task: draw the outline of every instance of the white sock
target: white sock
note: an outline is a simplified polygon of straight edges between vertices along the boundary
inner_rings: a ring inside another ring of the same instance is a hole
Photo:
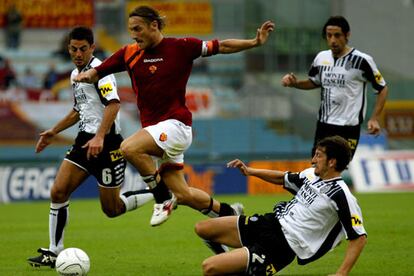
[[[50,203],[49,224],[49,239],[50,241],[49,250],[57,254],[65,248],[63,243],[64,237],[64,229],[67,223],[69,216],[69,201],[62,203]]]
[[[216,212],[212,210],[213,211],[208,212],[206,215],[211,218],[215,218],[219,217],[219,214]]]
[[[126,207],[126,211],[131,211],[136,209],[150,201],[154,199],[153,195],[149,190],[145,189],[145,190],[132,191],[126,192],[119,196],[124,203]]]

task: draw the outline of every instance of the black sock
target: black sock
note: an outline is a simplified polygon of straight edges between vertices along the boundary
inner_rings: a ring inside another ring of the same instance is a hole
[[[205,244],[216,254],[224,253],[228,251],[228,247],[219,243],[208,240],[204,240]]]
[[[235,214],[233,208],[228,204],[226,203],[220,203],[220,206],[219,217],[228,216],[236,215]]]
[[[151,193],[152,192],[154,196],[155,202],[159,204],[164,202],[164,201],[169,199],[171,198],[171,194],[169,190],[162,179],[161,180],[156,186],[154,189],[151,189]]]
[[[153,175],[144,176],[142,177],[144,181],[145,182],[146,182],[150,189],[150,190],[154,197],[155,203],[160,204],[167,200],[171,198],[171,194],[170,194],[169,190],[161,178],[160,182],[157,183],[156,179],[157,179],[158,172],[157,172]]]

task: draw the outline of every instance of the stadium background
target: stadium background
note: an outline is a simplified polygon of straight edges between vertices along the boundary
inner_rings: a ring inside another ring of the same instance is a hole
[[[242,177],[237,171],[225,169],[225,163],[234,158],[241,158],[254,166],[284,170],[293,166],[299,170],[308,165],[320,95],[317,90],[306,92],[285,88],[280,85],[280,79],[286,72],[294,72],[304,77],[315,54],[327,46],[321,36],[321,28],[329,15],[342,14],[349,20],[351,27],[350,45],[372,55],[389,86],[390,92],[382,123],[385,128],[382,134],[375,138],[363,135],[360,147],[350,169],[349,179],[359,191],[405,190],[414,188],[414,99],[413,95],[414,73],[411,69],[414,19],[414,0],[389,1],[385,0],[331,0],[260,0],[146,1],[68,0],[64,1],[44,0],[0,0],[0,26],[4,26],[3,16],[12,2],[22,13],[24,20],[21,43],[19,49],[6,49],[4,35],[0,34],[0,55],[3,59],[0,68],[7,59],[16,73],[18,82],[0,91],[0,202],[47,199],[58,166],[77,131],[75,127],[61,134],[56,144],[39,154],[34,154],[34,146],[40,132],[54,124],[72,107],[72,96],[67,77],[73,66],[62,53],[66,51],[64,44],[67,31],[75,25],[82,24],[93,27],[101,55],[106,56],[130,41],[125,25],[128,11],[139,4],[149,4],[158,8],[167,19],[166,36],[195,36],[203,39],[248,38],[255,36],[256,29],[264,20],[271,19],[276,23],[276,29],[267,44],[260,48],[232,55],[222,55],[196,60],[188,87],[187,103],[194,115],[194,141],[186,156],[186,174],[189,184],[216,194],[246,193],[250,194],[282,192],[275,187],[263,186],[256,180]],[[118,73],[117,79],[122,100],[121,118],[124,137],[128,136],[140,127],[128,76]],[[41,80],[51,65],[56,68],[59,80],[51,89],[42,89]],[[91,177],[75,195],[79,197],[96,197],[94,181]],[[22,87],[20,81],[29,67],[39,81],[31,87]],[[128,168],[125,188],[141,184],[139,176],[132,168]],[[370,92],[368,107],[372,107],[374,98]]]

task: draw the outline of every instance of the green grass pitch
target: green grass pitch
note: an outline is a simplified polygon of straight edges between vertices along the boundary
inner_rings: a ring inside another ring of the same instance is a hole
[[[166,223],[159,227],[150,227],[149,222],[152,204],[148,204],[141,209],[113,219],[106,218],[100,209],[100,205],[97,199],[91,200],[72,200],[70,207],[70,219],[65,235],[65,247],[78,247],[86,251],[91,260],[91,269],[89,275],[143,275],[159,276],[174,275],[180,276],[191,275],[201,275],[201,261],[212,254],[194,232],[194,224],[206,217],[188,207],[180,206]],[[368,244],[350,275],[414,275],[413,261],[414,247],[414,193],[390,193],[388,194],[356,194],[364,214],[364,225],[368,232]],[[27,257],[36,255],[37,247],[48,247],[48,218],[49,202],[29,202],[0,205],[0,275],[32,275],[36,276],[56,275],[56,271],[46,268],[32,268],[26,262]],[[306,266],[300,266],[294,263],[280,273],[280,275],[326,275],[335,272],[342,260],[347,243],[343,242],[340,246],[319,260]],[[274,203],[279,200],[286,200],[289,196],[246,196],[218,196],[219,200],[228,202],[241,201],[245,206],[247,214],[270,212]]]

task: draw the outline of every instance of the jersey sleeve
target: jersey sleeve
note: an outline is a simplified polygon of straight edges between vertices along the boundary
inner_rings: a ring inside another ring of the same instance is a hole
[[[111,74],[99,80],[97,86],[97,90],[101,99],[105,106],[108,102],[112,100],[120,101],[119,98],[116,81],[114,75]]]
[[[193,60],[201,56],[205,57],[217,54],[219,49],[218,40],[203,41],[199,39],[191,37],[187,38],[185,38],[181,39],[181,42],[189,59]]]
[[[295,195],[298,191],[302,185],[303,183],[299,176],[299,173],[295,173],[287,172],[284,177],[284,182],[283,186],[286,190]]]
[[[121,72],[126,70],[126,66],[124,58],[125,51],[127,46],[125,46],[113,54],[102,62],[99,66],[95,67],[98,73],[98,76],[101,78],[111,74]]]
[[[215,55],[218,53],[219,49],[219,44],[218,40],[211,40],[209,41],[203,41],[202,44],[202,55],[203,57],[208,56]]]
[[[363,59],[361,63],[361,70],[363,71],[362,76],[365,80],[370,82],[373,88],[377,91],[381,91],[386,85],[386,83],[377,67],[377,66],[372,57],[366,55]]]
[[[355,198],[349,191],[350,190],[339,189],[336,193],[331,196],[331,198],[334,202],[334,205],[336,209],[341,223],[346,233],[347,239],[352,240],[357,238],[362,235],[366,235],[366,232],[364,228],[363,223],[362,213],[360,208]]]
[[[283,187],[287,190],[293,194],[296,194],[299,189],[304,185],[306,181],[311,182],[317,181],[320,178],[316,176],[314,172],[314,168],[309,168],[304,170],[299,173],[296,173],[286,172],[284,178],[284,182]]]
[[[295,195],[303,184],[304,184],[305,176],[303,172],[299,173],[296,173],[286,172],[284,178],[284,184],[283,186],[286,190]]]
[[[318,63],[318,57],[317,55],[312,63],[310,68],[308,72],[308,76],[309,80],[311,80],[315,85],[319,86],[321,85],[321,81]]]
[[[73,88],[75,84],[75,81],[74,83],[73,79],[75,75],[75,71],[74,69],[71,73],[70,79],[71,87]],[[79,112],[79,108],[75,97],[73,93],[73,98],[74,102],[73,109],[74,110],[77,112]]]

